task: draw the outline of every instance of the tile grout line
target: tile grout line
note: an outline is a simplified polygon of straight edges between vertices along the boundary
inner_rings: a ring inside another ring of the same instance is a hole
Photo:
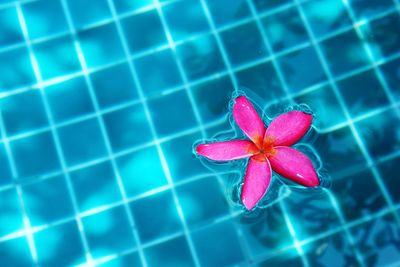
[[[392,105],[396,102],[395,98],[390,89],[384,76],[384,75],[378,66],[377,61],[374,56],[372,49],[368,43],[367,39],[361,29],[361,25],[368,25],[370,22],[359,24],[354,13],[347,0],[341,0],[343,5],[345,8],[353,24],[353,28],[361,42],[364,50],[366,52],[368,59],[373,67],[373,70],[378,79],[378,80],[382,87],[387,98]],[[395,108],[395,113],[400,120],[400,110]],[[395,0],[392,1],[395,2]]]
[[[211,30],[211,35],[213,35],[215,39],[218,49],[221,54],[223,62],[227,70],[227,75],[230,79],[232,83],[234,92],[238,93],[239,87],[239,83],[237,79],[231,63],[227,52],[220,35],[222,31],[218,31],[213,18],[209,9],[208,5],[205,0],[200,0],[201,6],[209,27]],[[251,260],[250,249],[246,241],[245,241],[242,229],[241,230],[235,222],[234,227],[236,232],[240,247],[244,254],[246,262],[250,262]],[[225,185],[223,180],[221,176],[213,171],[213,172],[216,177],[221,191],[225,193]],[[228,209],[230,214],[234,214],[233,206],[229,204],[229,200],[227,200],[229,205]],[[207,138],[207,136],[203,134],[203,138]],[[244,178],[240,175],[240,181]]]
[[[357,133],[352,121],[352,119],[342,97],[327,63],[319,44],[315,41],[315,37],[311,27],[303,11],[301,4],[296,0],[295,0],[297,5],[297,9],[300,15],[309,36],[317,53],[319,59],[331,85],[335,95],[345,115],[348,122],[349,122],[349,126],[354,136],[359,133]],[[354,247],[355,251],[356,257],[361,266],[365,266],[363,259],[359,250],[355,245],[353,237],[349,231],[345,231],[346,236],[350,244]],[[342,219],[340,212],[336,214]],[[331,202],[334,208],[336,203]],[[334,212],[339,212],[336,208]]]
[[[96,114],[92,113],[81,115],[81,116],[63,121],[58,123],[54,123],[55,128],[58,128],[71,125],[77,123],[97,117]],[[140,104],[140,99],[131,101],[109,107],[98,111],[102,115],[114,112]],[[13,141],[25,138],[48,131],[51,128],[46,126],[28,131],[30,132],[19,133],[12,136],[8,136],[8,140]],[[364,114],[360,115],[353,119],[353,121],[360,121],[364,119],[364,118],[368,118],[374,115],[378,115],[381,113],[393,108],[397,108],[400,104],[400,101],[398,101],[393,104],[379,109],[370,111]],[[293,95],[296,96],[300,96],[305,95],[313,91],[318,90],[330,83],[328,82],[324,82],[319,84],[306,88],[301,92]],[[326,132],[332,129],[339,129],[343,127],[349,125],[346,123],[337,123],[339,124],[323,129],[319,129],[323,132]],[[205,124],[205,128],[216,126],[216,124],[220,124],[225,119],[221,118],[220,119],[214,120]],[[355,75],[369,70],[374,67],[370,66],[365,70],[364,68],[358,71],[357,71]],[[349,78],[347,74],[335,80],[336,81],[345,79]],[[162,139],[174,138],[174,135],[172,135]],[[392,60],[400,58],[400,54]],[[272,104],[275,102],[273,101],[267,104],[268,105]],[[2,141],[0,137],[0,144]],[[175,136],[179,137],[180,135]],[[284,100],[284,98],[280,100]]]
[[[206,0],[200,0],[201,5],[208,24],[211,30],[209,34],[214,36],[219,52],[221,53],[222,59],[227,70],[227,72],[228,76],[229,76],[234,88],[232,88],[236,91],[236,93],[239,88],[239,84],[237,80],[236,76],[231,63],[229,59],[228,54],[224,46],[220,36],[221,31],[218,31],[210,12],[208,6],[205,1]],[[239,26],[236,25],[234,28]]]
[[[292,238],[294,242],[294,247],[299,256],[304,267],[308,267],[311,265],[310,264],[307,257],[304,252],[302,246],[297,237],[297,234],[292,223],[287,210],[284,203],[281,200],[280,204],[279,202],[282,212],[286,226],[288,229],[289,233]]]
[[[50,41],[57,38],[69,36],[69,31],[65,31],[63,35],[57,34],[50,35],[49,38],[39,42],[37,40],[31,41],[32,44],[41,43],[41,42]],[[139,57],[153,54],[154,53],[161,49],[164,50],[170,46],[159,46],[161,47],[156,47],[140,53],[138,55]],[[217,32],[224,31],[228,29],[232,29],[238,26],[244,25],[249,22],[249,19],[245,19],[244,23],[238,24],[233,23],[231,27],[227,27],[227,26],[219,28],[215,30]],[[195,40],[204,36],[212,34],[211,30],[208,32],[204,32],[194,35]],[[171,0],[167,2],[159,4],[162,6],[170,5],[176,2],[184,1],[182,0]],[[193,35],[192,37],[174,43],[181,45],[187,43],[193,39]],[[20,48],[24,45],[23,44],[12,45],[16,48],[9,48],[5,47],[6,51]],[[99,27],[104,26],[104,23],[101,23],[98,25],[88,28],[91,29]],[[142,13],[148,12],[155,9],[155,5],[153,8],[144,10]],[[122,19],[130,16],[120,16],[116,15],[116,18]],[[135,59],[137,55],[130,56],[129,55],[128,59]],[[113,19],[110,19],[108,23],[112,23]],[[262,16],[266,16],[270,13],[267,13]],[[0,55],[3,51],[0,48]],[[279,13],[283,10],[278,9]],[[301,0],[304,1],[311,1],[309,0]],[[43,81],[44,84],[48,81]],[[2,98],[1,93],[0,94],[0,98]],[[290,6],[286,8],[292,8]],[[133,16],[139,14],[133,14]],[[88,29],[83,29],[86,30]],[[122,62],[123,63],[126,61]]]
[[[174,42],[167,22],[163,13],[161,3],[157,0],[155,0],[155,5],[159,19],[160,19],[164,33],[167,39],[169,48],[170,48],[174,56],[178,69],[179,74],[183,82],[184,89],[189,99],[190,105],[194,113],[195,119],[200,129],[200,131],[203,136],[205,135],[205,131],[199,111],[195,105],[195,101],[190,89],[189,84],[188,78],[185,72],[181,61],[176,50],[176,46]],[[192,257],[196,266],[200,266],[200,261],[191,236],[189,228],[186,221],[185,216],[178,197],[176,193],[174,193],[176,200],[178,212],[180,216],[186,237]],[[171,178],[171,183],[173,182]]]
[[[174,41],[170,32],[169,27],[165,19],[164,15],[162,11],[161,3],[157,0],[155,0],[155,8],[160,19],[162,24],[163,30],[167,39],[169,49],[170,49],[173,55],[178,68],[179,75],[183,82],[183,88],[187,95],[192,109],[194,113],[195,119],[199,127],[202,134],[204,135],[205,133],[204,127],[202,121],[200,114],[195,104],[195,101],[192,93],[191,92],[188,78],[184,70],[181,60],[180,60],[176,49],[176,45]]]
[[[358,132],[354,125],[353,119],[352,119],[336,84],[332,74],[329,69],[328,65],[319,46],[319,44],[313,41],[314,45],[323,64],[325,70],[328,75],[329,79],[332,83],[333,88],[336,95],[342,108],[349,123],[349,128],[350,128],[357,143],[363,155],[367,162],[368,166],[371,166],[371,170],[376,181],[387,203],[393,214],[396,219],[397,223],[399,223],[399,217],[394,208],[394,205],[384,185],[380,175],[373,161]],[[310,27],[307,22],[307,20],[302,12],[301,6],[298,2],[298,6],[300,13],[301,11],[302,18],[312,39],[314,39],[314,35]]]
[[[102,137],[106,148],[108,160],[110,161],[113,171],[118,187],[120,193],[122,197],[123,206],[128,219],[134,240],[138,249],[138,253],[142,263],[144,267],[147,266],[138,232],[136,226],[133,213],[132,212],[127,201],[127,196],[119,171],[117,164],[113,155],[111,144],[105,125],[95,93],[91,80],[87,71],[87,67],[86,60],[83,53],[81,46],[76,33],[70,12],[68,4],[65,0],[61,0],[63,10],[67,19],[67,23],[70,31],[71,36],[74,42],[76,52],[78,56],[81,67],[84,73],[84,78],[89,90],[90,97],[94,107],[97,121],[99,125]]]
[[[351,228],[361,225],[384,216],[391,213],[391,210],[387,207],[374,213],[358,219],[352,221],[347,224],[348,227]],[[314,236],[308,238],[299,242],[299,245],[303,246],[311,243],[321,239],[335,234],[344,231],[344,226],[340,226],[335,228]],[[168,235],[150,242],[144,244],[144,247],[150,247],[154,245],[154,244],[158,244],[177,237],[178,236],[182,236],[185,234],[182,232],[178,232]],[[51,226],[51,227],[66,223],[74,220],[74,217],[63,219],[49,225],[45,225],[34,227],[32,232],[38,232],[46,229]],[[9,240],[25,236],[25,234],[20,231],[6,236],[0,237],[0,243]],[[289,249],[295,248],[295,245],[291,245],[273,252],[274,256],[273,257],[278,255]],[[222,219],[227,221],[230,217],[223,216]],[[199,227],[200,230],[209,226],[204,225]],[[240,213],[235,213],[232,218],[238,216]],[[396,209],[400,209],[400,204],[396,205]],[[102,259],[106,257],[110,257],[110,255],[99,258]],[[138,249],[134,249],[135,252]],[[258,262],[261,259],[257,259]],[[101,261],[102,263],[107,261]],[[265,259],[261,257],[258,258]]]
[[[136,10],[122,13],[123,14],[116,14],[116,17],[121,20],[127,18],[145,13],[151,11],[155,9],[155,5],[150,4]],[[69,36],[69,31],[67,30],[61,32],[33,39],[31,39],[31,43],[34,44],[52,40],[57,38]],[[81,28],[79,28],[79,31],[89,30],[109,24],[115,21],[111,18],[88,24]],[[230,24],[219,27],[216,29],[218,32],[223,31],[237,27],[246,24],[251,20],[248,18],[244,18]],[[293,7],[293,4],[287,4],[280,7],[267,11],[262,12],[261,15],[263,17],[269,16],[277,13],[282,12]],[[0,11],[3,9],[15,6],[17,2],[21,5],[28,4],[34,2],[38,2],[41,0],[20,0],[13,3],[8,3],[5,8],[0,3]],[[11,50],[23,47],[23,43],[15,43],[17,44],[7,45],[1,48],[0,49],[0,53]],[[160,3],[161,6],[167,6],[178,2],[182,2],[185,0],[171,0]],[[203,32],[199,35],[207,35],[212,32]],[[300,0],[303,2],[307,2],[312,0]]]
[[[252,16],[254,19],[259,32],[262,38],[264,46],[265,46],[271,58],[271,62],[275,71],[276,71],[280,83],[287,97],[291,104],[294,104],[293,98],[289,88],[284,77],[282,70],[279,65],[277,61],[276,53],[273,50],[272,46],[269,41],[269,39],[265,33],[265,32],[261,23],[260,16],[259,16],[252,0],[246,0],[247,3],[250,9]],[[293,7],[289,7],[291,8],[285,9],[285,11],[286,11]]]
[[[70,222],[75,221],[75,216],[70,216],[49,223],[31,227],[31,232],[34,233],[43,231],[49,228],[53,227]],[[88,217],[114,208],[123,204],[122,199],[121,201],[97,207],[86,211],[80,214],[81,218]],[[150,190],[151,192],[147,192],[138,196],[139,197],[134,197],[128,200],[130,202],[134,202],[149,196],[170,190],[171,186],[167,185],[160,188]],[[26,233],[23,231],[16,231],[0,237],[0,243],[17,238],[26,236]],[[221,221],[236,217],[239,213],[233,213],[228,216],[224,215],[215,218],[215,222],[217,223]],[[208,175],[210,176],[200,177],[189,182],[194,182],[196,181],[210,178],[213,175]],[[203,224],[202,225],[196,226],[195,230],[203,229],[210,225]],[[150,246],[149,243],[151,244],[156,241],[150,241],[141,246],[146,247]],[[182,232],[183,237],[185,235],[183,230],[178,232]],[[178,185],[182,186],[186,183]],[[135,250],[139,250],[136,247]],[[164,237],[159,238],[163,239]]]
[[[1,3],[0,6],[0,10],[8,8],[14,7],[21,4],[24,4],[37,1],[39,0],[15,0],[11,2]]]
[[[319,42],[332,38],[342,33],[352,30],[354,26],[348,26],[333,32],[333,34],[327,34],[319,38],[316,38],[316,41]],[[150,55],[158,51],[164,50],[168,48],[168,46],[159,46],[131,56],[127,59],[135,59],[144,56]],[[396,8],[394,8],[382,12],[364,21],[365,23],[369,23],[373,21],[381,18],[398,11]],[[210,34],[213,32],[205,32],[193,35],[189,38],[182,41],[174,42],[177,44],[181,45],[186,43],[193,39],[197,39]],[[230,29],[241,26],[252,21],[246,18],[246,21],[240,24],[236,25],[232,27],[223,27],[215,30],[218,33]],[[89,69],[90,72],[94,72],[99,71],[105,68],[108,68],[110,64],[105,64],[105,65],[93,69]],[[288,53],[295,52],[296,50],[288,49],[278,53],[274,55],[284,55]],[[53,80],[58,78],[62,78],[63,76],[59,77],[52,78],[43,82],[43,84],[47,84],[49,80]],[[12,89],[21,92],[25,87]],[[115,63],[121,64],[126,62],[126,60],[119,60],[122,62],[116,61]],[[294,6],[290,6],[282,10],[279,10],[280,13]],[[30,88],[35,87],[35,85],[27,86],[25,90]],[[59,37],[56,33],[56,36],[48,40],[56,39],[58,37]],[[244,68],[239,65],[237,69],[241,70]],[[386,62],[381,60],[378,64],[382,64]],[[3,94],[0,93],[0,98],[4,98]],[[66,32],[64,38],[70,32]],[[71,76],[71,74],[65,75],[65,77]],[[268,16],[266,15],[262,15],[261,18]],[[306,2],[311,0],[301,0]],[[258,64],[250,66],[252,67],[258,65]],[[19,45],[23,47],[23,43]],[[266,58],[270,61],[269,57]],[[0,54],[2,51],[0,48]],[[256,62],[260,60],[255,60]],[[14,49],[18,49],[18,47]]]
[[[117,202],[115,202],[99,207],[102,209],[93,209],[80,213],[81,217],[84,217],[95,214],[98,212],[107,210],[122,204],[122,200]],[[157,188],[156,188],[143,193],[137,196],[129,198],[127,202],[133,202],[153,194],[167,190],[171,187],[169,186],[162,186]],[[207,175],[206,174],[201,176],[190,178],[175,185],[177,186],[182,186],[182,185],[198,181],[198,180],[210,177],[213,174]],[[400,153],[397,152],[381,161],[380,163],[389,161],[400,156]],[[35,230],[37,228],[46,229],[45,225],[42,226],[34,227]],[[20,237],[22,234],[19,235],[15,232],[10,235]],[[366,166],[359,171],[361,171],[370,168]],[[4,238],[5,236],[0,237],[0,243]],[[395,209],[397,209],[400,207],[398,204]],[[55,177],[61,175],[57,173]],[[70,220],[75,219],[72,216]],[[11,185],[8,189],[13,188]],[[1,125],[1,119],[0,121],[0,127]],[[51,179],[50,177],[45,179]],[[229,174],[229,172],[225,174]]]
[[[155,128],[155,126],[151,116],[149,108],[144,96],[143,90],[139,81],[135,68],[134,64],[131,59],[129,62],[129,67],[133,78],[135,82],[139,97],[143,105],[152,136],[154,140],[161,163],[163,171],[169,185],[176,207],[185,235],[187,241],[196,265],[199,266],[198,260],[194,248],[189,231],[187,227],[186,222],[183,216],[183,211],[176,193],[171,174],[163,151],[162,150]],[[110,8],[112,14],[115,19],[116,24],[119,37],[126,57],[128,58],[130,55],[130,51],[127,43],[126,38],[119,20],[116,16],[117,12],[116,12],[113,0],[108,0],[108,4]]]
[[[278,76],[280,83],[287,98],[292,105],[295,103],[293,99],[292,95],[290,91],[278,62],[271,44],[268,37],[263,29],[259,15],[257,13],[256,8],[251,0],[246,0],[247,3],[250,9],[252,15],[256,23],[259,32],[262,38],[263,43],[271,57],[271,61],[272,65]],[[304,253],[302,248],[299,242],[288,214],[284,211],[284,207],[283,202],[280,202],[280,206],[283,212],[284,219],[289,232],[294,242],[296,250],[301,259],[303,266],[309,266],[309,262],[307,257]],[[291,188],[286,188],[289,190]]]
[[[24,231],[24,235],[27,241],[30,252],[34,265],[34,266],[38,266],[38,259],[37,252],[34,240],[32,231],[32,227],[27,213],[25,203],[23,196],[23,191],[21,186],[17,184],[11,188],[15,188],[18,196],[18,203],[21,209],[23,219]],[[10,167],[12,176],[14,180],[18,178],[18,173],[14,157],[12,150],[8,141],[5,141],[4,144],[5,150],[7,155],[8,163]],[[7,135],[6,130],[3,119],[3,114],[0,108],[0,127],[1,137],[5,140],[7,140]]]
[[[55,128],[49,105],[48,104],[47,99],[43,91],[43,88],[40,86],[42,82],[42,78],[37,60],[30,42],[29,35],[22,9],[19,3],[16,7],[17,8],[18,18],[30,56],[31,63],[34,71],[35,77],[39,85],[40,95],[44,105],[45,112],[47,116],[48,121],[50,125],[52,138],[55,143],[57,154],[63,170],[67,169],[61,146],[58,134]],[[72,201],[73,209],[76,215],[75,220],[77,224],[80,237],[83,247],[87,261],[92,262],[92,257],[89,248],[87,238],[83,230],[83,225],[78,213],[78,209],[76,197],[74,193],[71,181],[68,173],[64,173],[64,179],[67,185],[69,196]]]
[[[351,228],[361,225],[376,219],[381,218],[386,215],[391,213],[391,210],[387,207],[371,215],[365,216],[346,224]],[[302,246],[309,244],[334,235],[345,231],[343,226],[338,227],[321,233],[300,241],[299,245]],[[277,250],[270,255],[266,254],[262,255],[256,259],[256,262],[259,262],[263,260],[276,257],[288,250],[295,248],[296,245],[291,245],[281,249]],[[400,204],[399,207],[400,209]]]
[[[133,55],[131,55],[125,59],[102,65],[103,66],[88,69],[88,73],[93,73],[121,64],[127,63],[128,61],[151,55],[169,48],[169,45],[164,45]],[[55,85],[68,80],[83,76],[82,70],[77,72],[52,78],[42,82],[42,85],[50,86]],[[238,65],[236,68],[231,67],[232,72],[240,71],[263,64],[272,60],[271,55],[262,60],[259,59]],[[0,99],[24,92],[28,90],[38,88],[37,83],[32,85],[24,86],[12,89],[11,92],[0,93]],[[277,58],[313,45],[309,42],[301,45],[292,47],[276,53],[272,56]],[[341,34],[353,30],[353,25],[348,27],[345,27],[337,31],[333,34],[328,34],[319,38],[315,38],[316,42],[321,42]],[[189,82],[189,86],[192,86],[204,83],[215,79],[215,75],[211,75]],[[385,11],[371,18],[368,22],[373,21],[392,13],[397,12],[395,8],[388,11]],[[396,60],[400,55],[394,57],[390,56],[376,63],[377,65],[381,65],[393,60]],[[193,39],[191,38],[187,39],[187,40],[175,42],[177,44],[182,45]],[[195,39],[200,38],[203,36],[211,34],[211,32],[209,33],[194,35]],[[218,75],[229,75],[229,70],[218,72]],[[175,90],[184,87],[182,86],[171,88],[166,88],[166,91]],[[302,0],[306,2],[310,0]],[[372,64],[370,68],[374,67]],[[346,72],[344,76],[348,74]],[[350,70],[349,74],[351,74]]]
[[[369,47],[365,42],[367,41],[362,37],[364,37],[357,26],[353,10],[351,8],[348,4],[347,0],[341,0],[346,9],[353,23],[353,27],[357,34],[363,44],[364,49],[367,53],[368,56],[371,62],[374,67],[374,70],[381,84],[384,89],[384,91],[392,105],[396,106],[395,105],[395,101],[393,95],[388,91],[387,84],[379,70],[377,69],[376,64],[373,60],[372,52]],[[368,164],[372,166],[372,170],[375,179],[386,201],[390,207],[392,207],[394,215],[398,224],[400,225],[400,216],[393,209],[394,205],[393,201],[384,184],[381,176],[378,170],[373,164],[373,159],[362,140],[354,126],[355,132],[352,133],[357,133],[356,139],[358,139],[360,148],[364,155]],[[400,120],[400,111],[397,109],[395,109],[396,113]]]
[[[400,107],[400,101],[398,101],[393,105],[385,106],[378,109],[372,110],[368,112],[361,115],[355,116],[357,117],[352,118],[353,123],[356,123],[381,115],[386,112],[396,108]],[[320,130],[320,133],[329,133],[329,132],[338,130],[343,128],[349,126],[349,123],[345,122],[342,122],[327,128]]]
[[[308,259],[299,243],[297,236],[288,214],[284,210],[283,202],[280,202],[283,213],[284,219],[289,232],[294,242],[295,248],[301,259],[303,266],[309,266],[309,262]],[[275,54],[267,36],[263,28],[255,7],[252,1],[247,0],[248,5],[250,8],[252,14],[255,19],[258,29],[262,37],[263,42],[265,47],[266,47],[269,54],[273,55]],[[291,94],[288,86],[284,77],[282,70],[279,65],[275,56],[270,59],[277,74],[282,87],[288,99],[292,105],[295,103]],[[288,191],[291,189],[287,187]]]
[[[339,205],[336,198],[330,191],[326,190],[327,193],[330,201],[335,212],[338,217],[347,238],[349,242],[354,248],[356,255],[357,260],[360,262],[361,266],[365,266],[365,263],[363,257],[358,248],[357,246],[356,248],[356,243],[352,234],[349,229],[348,222],[347,222]]]
[[[76,171],[96,165],[108,160],[108,157],[101,157],[90,161],[67,167],[68,172]],[[155,145],[154,141],[126,149],[113,154],[113,158],[117,158]],[[377,116],[393,108],[390,106],[381,109],[364,114],[354,119],[353,118],[353,122],[357,122]],[[159,140],[160,143],[166,142],[172,140],[192,134],[200,131],[200,128],[193,128],[178,135],[172,135],[168,137]],[[321,132],[321,133],[325,133],[338,130],[350,125],[347,123],[340,123]],[[56,171],[44,175],[38,176],[41,179],[37,181],[41,181],[50,178],[64,174],[62,171]],[[10,142],[24,138],[26,136],[15,138],[7,138],[0,142],[1,143],[5,143]],[[10,185],[0,186],[0,191],[6,190],[14,185]],[[216,122],[206,126],[206,128],[213,127],[222,123],[218,120],[216,125]],[[47,129],[39,131],[32,134],[33,135],[44,133],[52,129]],[[386,160],[379,159],[379,162],[385,162]],[[398,102],[396,106],[400,106],[400,102]],[[382,158],[388,158],[386,156]],[[29,181],[25,182],[29,184]],[[394,158],[395,156],[389,157]],[[225,121],[225,119],[222,120]]]

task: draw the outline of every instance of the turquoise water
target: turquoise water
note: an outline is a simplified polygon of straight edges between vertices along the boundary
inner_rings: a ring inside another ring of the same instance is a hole
[[[400,266],[400,178],[395,169],[400,163],[400,0],[179,0],[39,0],[15,1],[1,0],[0,8],[0,266],[260,266]],[[311,146],[318,152],[331,185],[317,194],[283,185],[274,202],[249,214],[237,202],[233,189],[241,180],[240,165],[206,166],[192,154],[193,143],[223,133],[227,136],[234,136],[227,116],[230,97],[238,90],[243,91],[271,116],[296,103],[304,103],[311,107],[317,118]]]

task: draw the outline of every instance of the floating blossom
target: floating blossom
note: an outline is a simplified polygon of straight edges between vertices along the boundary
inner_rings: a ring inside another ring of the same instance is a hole
[[[266,129],[263,122],[253,106],[245,96],[240,96],[235,99],[232,112],[235,121],[240,128],[250,140],[235,140],[211,143],[207,144],[201,144],[196,147],[197,154],[215,161],[226,161],[249,158],[241,194],[241,200],[248,211],[255,207],[268,190],[272,176],[272,170],[280,175],[306,187],[311,187],[318,186],[320,183],[318,176],[310,159],[304,154],[291,146],[299,141],[306,133],[310,127],[312,122],[312,115],[306,113],[301,111],[291,111],[283,114],[275,118]]]

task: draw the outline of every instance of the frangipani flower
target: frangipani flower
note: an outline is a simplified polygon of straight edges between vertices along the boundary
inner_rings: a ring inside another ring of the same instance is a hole
[[[280,175],[306,187],[318,186],[320,183],[318,176],[311,161],[306,155],[294,148],[290,147],[301,139],[306,133],[310,127],[312,122],[312,115],[306,113],[301,111],[291,111],[283,114],[275,118],[267,128],[253,106],[245,96],[240,96],[235,99],[232,111],[234,119],[239,127],[247,136],[251,140],[235,140],[211,143],[207,144],[201,144],[196,147],[197,154],[215,161],[226,161],[249,158],[241,194],[241,200],[248,211],[255,207],[268,190],[272,176],[272,170]]]

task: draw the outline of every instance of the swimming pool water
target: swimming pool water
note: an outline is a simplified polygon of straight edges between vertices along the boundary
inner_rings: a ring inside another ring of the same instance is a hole
[[[295,266],[400,266],[400,178],[397,171],[400,158],[400,0],[236,0],[224,1],[202,0],[28,0],[16,1],[2,0],[0,7],[0,266]],[[233,135],[227,115],[229,102],[234,90],[241,90],[269,112],[297,103],[307,103],[316,114],[314,146],[331,181],[331,187],[315,195],[285,186],[276,201],[267,208],[248,214],[232,201],[232,185],[241,180],[241,174],[226,167],[208,169],[192,153],[193,143],[224,131]]]

